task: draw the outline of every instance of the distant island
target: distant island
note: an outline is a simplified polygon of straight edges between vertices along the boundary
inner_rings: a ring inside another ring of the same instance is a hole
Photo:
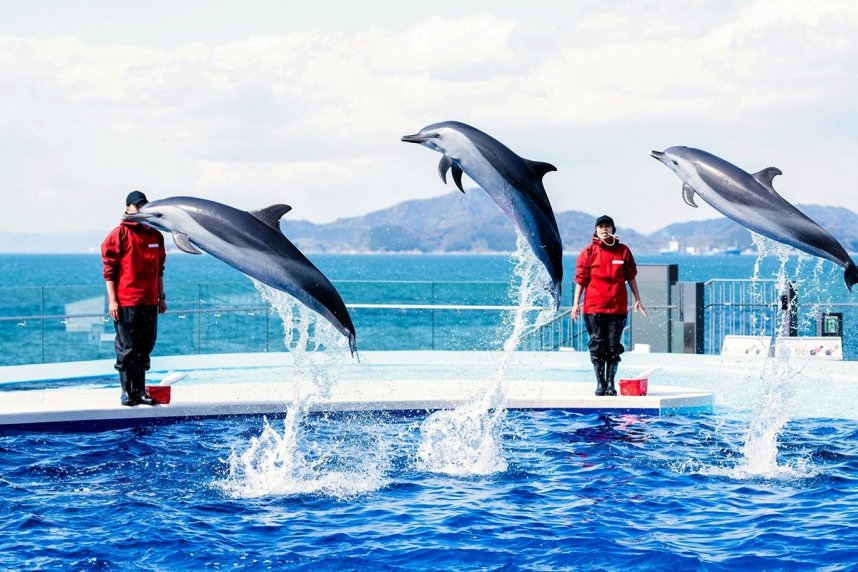
[[[512,225],[483,192],[454,192],[436,198],[406,201],[385,209],[324,224],[286,218],[281,223],[284,234],[306,253],[505,253],[515,250],[516,238]],[[621,226],[616,233],[639,254],[678,253],[706,254],[711,253],[740,253],[754,249],[750,232],[728,219],[722,218],[672,224],[648,235]],[[70,233],[0,233],[0,253],[96,253],[107,230]],[[819,221],[851,252],[858,252],[858,215],[845,208],[814,205],[797,205],[800,209],[813,219]],[[565,252],[576,253],[584,247],[591,232],[595,215],[576,211],[556,212]]]

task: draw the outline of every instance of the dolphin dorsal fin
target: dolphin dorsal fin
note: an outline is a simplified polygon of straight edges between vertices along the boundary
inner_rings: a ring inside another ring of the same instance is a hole
[[[752,175],[754,179],[771,190],[773,190],[773,180],[775,176],[783,174],[781,170],[775,167],[768,167]]]
[[[190,254],[194,254],[198,255],[202,253],[194,247],[191,242],[189,237],[185,234],[177,231],[172,231],[172,237],[175,245],[182,251]]]
[[[535,161],[524,159],[525,162],[536,177],[541,179],[543,176],[549,172],[557,171],[556,167],[550,163]]]
[[[556,167],[549,163],[529,160],[522,158],[527,167],[535,177],[538,183],[535,185],[526,185],[529,189],[529,194],[533,200],[537,203],[542,211],[548,215],[552,215],[548,218],[553,218],[553,210],[546,192],[542,183],[542,177],[549,172],[557,171]]]
[[[279,220],[291,210],[291,206],[283,204],[276,204],[259,210],[249,211],[250,214],[262,222],[280,232]]]
[[[683,199],[690,207],[698,208],[694,200],[695,189],[687,183],[683,183],[682,192]]]

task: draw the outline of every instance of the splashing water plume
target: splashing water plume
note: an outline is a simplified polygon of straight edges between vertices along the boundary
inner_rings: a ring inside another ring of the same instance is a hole
[[[239,452],[234,449],[226,462],[229,471],[224,479],[213,484],[232,496],[241,498],[277,495],[325,494],[340,498],[347,498],[383,487],[388,465],[387,442],[382,438],[370,438],[369,433],[347,440],[341,435],[317,435],[314,439],[311,433],[326,422],[325,418],[314,418],[309,415],[314,405],[327,397],[349,355],[347,341],[332,325],[287,294],[270,288],[254,280],[256,287],[281,318],[284,328],[284,345],[293,356],[296,369],[292,402],[284,405],[286,412],[281,433],[265,418],[261,435],[251,438],[245,449]]]
[[[484,475],[505,471],[507,467],[500,441],[502,422],[505,418],[506,396],[504,380],[511,361],[527,329],[529,316],[537,305],[543,307],[535,318],[533,328],[537,328],[551,319],[554,313],[549,291],[550,279],[544,267],[537,259],[520,233],[517,238],[517,250],[513,255],[515,280],[511,283],[509,295],[517,307],[505,319],[505,329],[511,328],[511,332],[505,341],[499,364],[493,375],[471,400],[454,409],[435,412],[424,421],[420,428],[421,440],[417,453],[417,468],[424,471],[459,476]]]
[[[810,467],[778,465],[778,437],[789,419],[789,406],[795,391],[795,385],[801,374],[801,365],[790,362],[789,346],[783,343],[788,317],[782,310],[771,329],[773,354],[767,357],[759,376],[760,381],[742,451],[742,458],[737,466],[727,471],[730,476],[744,478],[756,476],[775,477],[807,477]],[[759,253],[755,266],[753,279],[756,287],[759,283],[762,259],[769,254],[779,259],[779,267],[776,273],[777,292],[785,292],[787,285],[787,265],[791,255],[797,254],[794,249],[752,233],[753,240]],[[800,252],[795,276],[801,276],[801,265],[813,258]],[[766,336],[766,322],[754,324],[758,336]],[[820,266],[818,263],[810,278],[818,281],[820,276]],[[800,290],[802,281],[794,281],[796,290]],[[758,302],[763,303],[762,293]]]
[[[387,484],[390,467],[387,441],[382,438],[365,436],[357,442],[352,434],[330,439],[308,437],[310,420],[300,408],[294,407],[288,410],[280,432],[264,418],[262,434],[253,438],[242,452],[233,451],[227,461],[228,473],[224,479],[213,484],[234,498],[253,498],[269,496],[291,496],[315,494],[347,499],[379,489]],[[327,418],[312,420],[318,423],[327,423]]]
[[[286,293],[271,288],[257,281],[253,280],[264,301],[270,304],[280,317],[284,327],[284,345],[293,356],[299,379],[310,379],[313,384],[320,392],[322,397],[328,396],[331,385],[336,381],[336,376],[348,360],[347,341],[330,323]]]

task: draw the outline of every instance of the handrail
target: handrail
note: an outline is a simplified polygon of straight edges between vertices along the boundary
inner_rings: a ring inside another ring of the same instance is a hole
[[[723,282],[726,283],[774,283],[778,281],[776,279],[766,278],[762,278],[752,279],[754,278],[742,279],[718,278],[714,278],[705,281],[704,284],[717,283]]]
[[[513,311],[518,310],[519,306],[505,305],[482,305],[428,304],[390,304],[350,303],[345,306],[352,309],[383,309],[406,310],[456,310],[497,311]],[[22,320],[57,320],[87,318],[105,318],[110,315],[106,312],[100,313],[62,314],[53,314],[47,315],[37,314],[10,316],[0,316],[0,322]],[[220,312],[224,313],[235,312],[269,310],[270,304],[259,305],[179,309],[168,310],[165,314],[203,314]],[[570,314],[572,309],[562,307],[544,326],[548,325]],[[647,308],[651,310],[664,309],[676,309],[676,305],[653,305]],[[543,311],[545,307],[535,306],[527,306],[524,311]]]
[[[330,281],[335,284],[421,284],[425,285],[440,284],[450,284],[454,285],[465,284],[490,285],[503,285],[508,286],[510,282],[499,280],[429,280],[365,279],[336,279]],[[98,288],[102,293],[104,289],[103,284],[73,284],[39,285],[4,285],[0,286],[0,293],[6,290],[37,289],[92,288]],[[205,285],[225,286],[230,285],[248,288],[249,292],[254,291],[251,283],[247,282],[225,281],[216,281],[214,282],[206,282]],[[198,282],[175,282],[170,284],[171,287],[182,287],[199,286]]]

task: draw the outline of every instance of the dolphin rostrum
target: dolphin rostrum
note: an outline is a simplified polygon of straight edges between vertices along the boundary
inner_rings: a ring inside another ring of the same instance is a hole
[[[138,222],[165,232],[170,232],[177,247],[187,253],[200,254],[199,248],[249,276],[271,287],[288,293],[300,302],[326,319],[341,333],[347,337],[352,355],[356,354],[356,338],[354,326],[342,298],[330,281],[285,237],[279,226],[279,221],[284,214],[291,210],[290,206],[279,204],[255,211],[243,211],[224,204],[200,198],[177,196],[149,202],[135,214],[126,214],[124,219]]]
[[[445,184],[447,172],[451,171],[456,186],[464,193],[461,174],[465,173],[479,185],[501,209],[525,238],[537,258],[545,267],[551,279],[551,290],[556,310],[559,306],[563,273],[562,266],[562,243],[553,211],[541,179],[546,173],[557,170],[552,164],[524,159],[487,134],[469,125],[454,121],[446,121],[424,127],[418,134],[402,136],[402,142],[418,143],[443,154],[437,170]]]
[[[660,161],[676,173],[683,182],[683,200],[695,208],[694,195],[698,195],[718,211],[752,231],[810,254],[830,260],[845,269],[844,278],[849,291],[858,280],[858,269],[844,248],[832,235],[779,195],[774,189],[772,183],[775,176],[782,174],[781,169],[769,167],[755,174],[750,174],[730,163],[703,150],[681,146],[673,146],[663,152],[652,151],[651,156]]]

